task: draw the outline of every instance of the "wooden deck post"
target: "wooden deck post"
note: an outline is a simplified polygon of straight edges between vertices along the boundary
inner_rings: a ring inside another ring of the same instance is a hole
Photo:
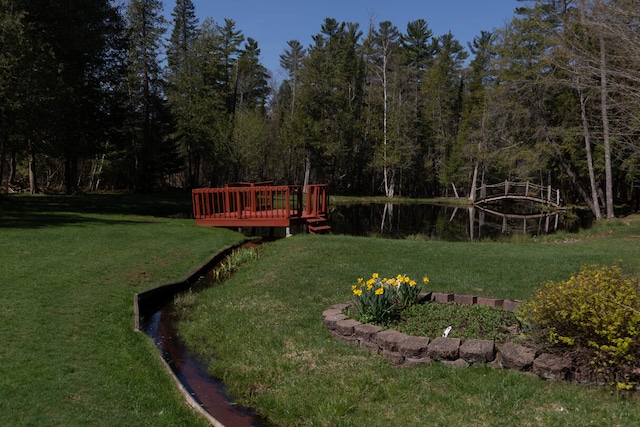
[[[240,191],[236,192],[236,206],[238,219],[242,217],[243,204],[242,201],[242,195]]]
[[[290,187],[287,187],[285,191],[285,205],[286,211],[287,213],[291,212],[291,210]]]
[[[228,189],[228,187],[227,187],[223,189],[224,202],[225,204],[223,212],[231,212],[231,204],[230,195]]]

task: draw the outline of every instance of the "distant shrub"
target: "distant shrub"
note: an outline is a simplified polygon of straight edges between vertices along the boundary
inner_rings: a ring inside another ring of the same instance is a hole
[[[537,292],[533,301],[523,305],[519,313],[526,324],[535,329],[540,330],[547,341],[555,345],[580,346],[594,349],[595,353],[592,363],[602,370],[606,370],[614,376],[619,388],[631,388],[632,384],[628,384],[629,372],[640,363],[640,283],[637,277],[626,276],[618,266],[609,266],[587,265],[567,280],[558,282],[547,282]]]

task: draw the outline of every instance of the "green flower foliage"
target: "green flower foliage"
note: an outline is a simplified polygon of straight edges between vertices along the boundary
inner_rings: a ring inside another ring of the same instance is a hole
[[[351,316],[364,323],[386,324],[397,317],[402,310],[416,303],[418,300],[421,287],[416,281],[405,275],[398,275],[393,278],[380,278],[378,273],[374,273],[370,279],[366,280],[359,278],[356,285],[352,285],[352,289],[353,293],[356,297],[354,310]],[[429,278],[423,277],[423,283],[429,283]]]
[[[595,355],[592,363],[601,368],[608,369],[618,377],[623,377],[630,367],[637,366],[640,361],[640,341],[639,337],[640,319],[640,282],[637,277],[626,276],[618,266],[587,265],[567,280],[559,282],[547,282],[537,292],[533,301],[523,305],[519,313],[523,320],[532,327],[541,329],[549,343],[571,346],[578,345],[595,349]]]

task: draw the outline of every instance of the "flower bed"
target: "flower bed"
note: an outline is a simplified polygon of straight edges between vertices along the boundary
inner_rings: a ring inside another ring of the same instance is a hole
[[[608,380],[590,367],[580,364],[576,365],[569,356],[542,352],[536,348],[509,342],[498,344],[491,340],[468,339],[441,337],[416,337],[368,323],[364,323],[348,317],[345,312],[352,304],[338,304],[330,307],[322,313],[323,322],[333,337],[389,359],[395,364],[403,366],[413,366],[426,365],[436,362],[455,367],[466,367],[472,365],[484,364],[496,368],[503,368],[534,373],[545,379],[568,380],[586,384],[609,384]],[[420,300],[443,303],[455,302],[465,305],[477,304],[493,307],[501,307],[505,310],[513,311],[523,303],[521,301],[480,296],[433,292],[420,294]]]

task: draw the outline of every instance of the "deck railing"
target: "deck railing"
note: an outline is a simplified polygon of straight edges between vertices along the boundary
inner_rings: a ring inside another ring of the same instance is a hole
[[[258,186],[228,186],[221,188],[199,188],[192,191],[193,214],[195,219],[220,218],[249,219],[280,219],[302,217],[303,207],[302,187],[297,185],[281,186],[260,185]]]
[[[307,186],[307,190],[305,208],[305,215],[309,217],[326,217],[328,214],[328,184],[314,184]]]

